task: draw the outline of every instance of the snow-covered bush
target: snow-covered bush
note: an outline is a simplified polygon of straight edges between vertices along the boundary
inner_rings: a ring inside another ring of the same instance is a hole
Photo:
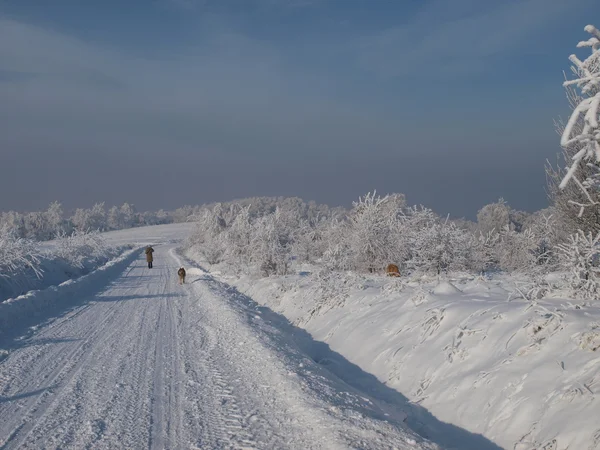
[[[497,245],[497,256],[499,267],[503,270],[510,272],[515,271],[527,271],[537,265],[539,256],[537,252],[539,245],[537,238],[531,229],[527,229],[523,232],[519,233],[509,228],[508,226],[501,230],[499,241]]]
[[[414,270],[422,272],[439,274],[443,272],[465,270],[469,267],[469,254],[471,239],[469,234],[447,220],[441,221],[437,220],[426,225],[415,232],[411,244],[411,258],[407,263],[408,267]]]
[[[222,234],[226,228],[226,224],[221,215],[222,209],[218,207],[211,210],[204,210],[198,218],[195,228],[190,239],[190,246],[196,246],[209,264],[217,264],[221,262],[226,251],[227,241]]]
[[[486,234],[479,232],[471,235],[471,241],[469,246],[471,251],[469,256],[470,260],[469,264],[470,268],[478,273],[483,273],[498,265],[497,250],[496,251],[500,238],[500,234],[493,229]]]
[[[565,87],[576,86],[579,92],[579,98],[565,127],[561,139],[561,146],[565,148],[576,146],[577,152],[573,155],[571,164],[568,168],[559,186],[562,189],[572,180],[585,195],[586,201],[578,205],[580,209],[580,216],[586,207],[592,206],[597,207],[598,203],[592,196],[588,194],[590,190],[597,190],[599,183],[598,164],[600,160],[600,31],[591,25],[587,25],[584,30],[592,35],[587,41],[583,41],[578,44],[579,48],[586,47],[591,50],[591,54],[582,61],[575,55],[571,55],[569,59],[573,64],[572,68],[575,78],[564,83]],[[576,175],[583,165],[587,165],[593,169],[593,173],[589,174],[583,179]]]
[[[103,258],[107,253],[108,247],[105,241],[98,232],[87,232],[75,231],[69,235],[63,234],[58,237],[55,248],[52,249],[52,255],[62,259],[72,266],[82,268],[86,266],[86,262],[92,261]]]
[[[353,253],[353,249],[349,232],[349,226],[347,222],[338,220],[332,220],[324,233],[325,249],[322,260],[325,267],[331,270],[339,270],[343,271],[353,269],[355,258]]]
[[[52,285],[57,285],[65,281],[85,274],[117,256],[125,248],[109,247],[98,233],[87,233],[75,232],[70,235],[64,234],[45,250],[41,250],[39,242],[19,237],[5,226],[0,229],[0,301],[20,295],[32,289],[39,289]]]
[[[568,242],[557,245],[558,256],[560,264],[568,273],[567,279],[569,286],[572,290],[572,294],[577,298],[589,299],[596,298],[600,295],[600,269],[599,265],[600,249],[599,245],[600,237],[600,233],[594,237],[591,233],[581,231],[569,237]]]
[[[3,226],[0,230],[0,277],[6,280],[17,279],[16,274],[29,271],[38,277],[42,275],[40,264],[42,254],[34,240],[17,237],[15,233],[6,226]]]
[[[353,208],[350,214],[348,236],[356,270],[373,272],[381,269],[392,261],[393,255],[395,230],[398,226],[398,218],[399,209],[393,204],[391,196],[381,197],[374,192],[366,195],[353,204]]]

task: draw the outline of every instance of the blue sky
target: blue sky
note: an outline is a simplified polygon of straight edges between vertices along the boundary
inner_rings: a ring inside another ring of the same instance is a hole
[[[155,209],[259,195],[292,195],[332,204],[346,204],[370,190],[406,193],[409,203],[422,203],[444,214],[473,217],[481,206],[504,196],[515,208],[533,210],[546,206],[543,162],[560,151],[552,119],[569,114],[561,81],[577,42],[586,38],[582,27],[600,17],[600,4],[593,0],[413,0],[161,0],[147,1],[5,0],[0,3],[0,153],[0,192],[0,209],[33,210],[58,198],[68,207],[86,206],[96,201],[135,203],[139,209]]]

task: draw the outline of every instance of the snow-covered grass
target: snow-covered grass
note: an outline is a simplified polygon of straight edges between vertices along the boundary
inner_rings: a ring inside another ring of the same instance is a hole
[[[600,409],[595,395],[600,391],[600,307],[593,302],[557,297],[535,299],[541,295],[530,295],[531,300],[524,299],[520,293],[544,293],[544,288],[527,286],[525,277],[501,275],[486,279],[467,275],[408,279],[322,271],[312,265],[297,269],[293,275],[262,278],[213,269],[213,274],[258,302],[284,315],[294,324],[307,330],[316,340],[326,342],[332,349],[405,396],[415,404],[426,408],[439,419],[485,436],[500,446],[517,450],[597,448],[600,443],[600,425],[597,420]],[[546,277],[544,283],[551,287],[557,275]],[[188,256],[204,263],[192,250]]]
[[[121,245],[109,245],[98,233],[74,233],[53,241],[52,245],[40,246],[37,242],[26,239],[19,238],[10,233],[0,232],[0,301],[21,295],[32,289],[43,289],[86,274],[106,263],[120,254],[129,247]]]

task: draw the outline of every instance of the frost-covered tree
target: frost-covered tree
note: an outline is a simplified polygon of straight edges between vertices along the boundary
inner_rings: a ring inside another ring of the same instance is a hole
[[[422,238],[418,235],[425,229],[433,227],[439,220],[439,216],[430,209],[422,206],[413,206],[404,210],[400,216],[399,225],[394,237],[394,260],[398,262],[401,267],[408,261],[414,258],[415,254],[415,245],[416,240]]]
[[[6,230],[12,232],[14,236],[21,237],[25,237],[25,224],[24,217],[22,214],[12,211],[8,211],[10,212],[0,213],[0,228],[6,227]]]
[[[24,237],[28,239],[39,240],[45,240],[50,238],[50,233],[48,232],[46,219],[43,212],[31,212],[24,215]]]
[[[352,250],[352,254],[355,259],[354,265],[357,270],[373,272],[382,269],[392,260],[394,252],[394,233],[399,224],[398,219],[402,203],[399,203],[397,197],[386,196],[382,198],[374,192],[359,198],[357,202],[353,202],[353,208],[349,215],[349,225],[348,236]]]
[[[156,220],[156,224],[165,224],[170,223],[172,219],[168,212],[162,209],[161,209],[156,212],[155,216]]]
[[[91,228],[90,210],[81,208],[77,208],[74,213],[70,220],[75,228],[76,229],[81,231],[90,230]]]
[[[498,202],[489,204],[480,209],[477,215],[477,221],[479,230],[484,236],[493,231],[499,232],[510,225],[510,208],[504,199],[500,198]]]
[[[492,230],[485,234],[479,232],[471,234],[471,242],[469,246],[471,250],[469,265],[471,269],[476,271],[479,273],[484,273],[493,268],[498,266],[497,247],[500,239],[500,235],[496,230]]]
[[[187,205],[176,209],[173,213],[173,219],[175,223],[182,223],[187,222],[190,217],[194,215],[194,209],[191,205]]]
[[[121,222],[120,212],[119,208],[117,206],[113,206],[108,210],[107,217],[107,224],[108,228],[112,230],[116,230],[120,229],[122,221]]]
[[[350,270],[354,268],[354,263],[356,259],[354,253],[354,249],[351,244],[351,238],[349,232],[350,227],[347,221],[343,221],[338,219],[333,219],[328,226],[324,230],[323,234],[324,246],[323,263],[326,268],[330,270]]]
[[[52,237],[55,237],[63,232],[67,231],[66,220],[65,222],[62,206],[60,203],[55,201],[56,202],[51,203],[45,213],[45,217],[47,224],[47,228]]]
[[[289,225],[289,215],[277,208],[274,213],[262,217],[256,220],[252,237],[251,248],[251,261],[259,267],[263,274],[267,276],[275,274],[283,275],[288,273],[292,241],[291,237],[292,233],[292,229]]]
[[[122,227],[124,229],[133,227],[135,223],[136,210],[134,205],[125,202],[119,209],[121,217],[122,223]]]
[[[293,232],[293,241],[292,250],[293,252],[300,262],[313,262],[322,256],[323,252],[323,231],[318,219],[312,220],[301,219],[298,225]]]
[[[100,203],[97,203],[90,209],[77,208],[71,219],[71,221],[76,230],[81,232],[98,231],[102,231],[106,230],[106,213],[104,208],[104,202]]]
[[[105,202],[100,202],[94,204],[90,211],[90,219],[91,225],[90,230],[95,231],[105,231],[107,228],[106,221],[106,217]]]
[[[564,234],[561,228],[561,224],[555,215],[557,211],[553,208],[547,208],[531,215],[526,222],[527,228],[531,230],[536,239],[537,247],[534,251],[538,265],[545,265],[549,269],[556,264],[556,254],[555,249],[558,243],[564,241],[563,236]]]
[[[225,235],[223,234],[226,229],[226,224],[225,220],[222,216],[223,208],[221,204],[217,204],[213,209],[206,209],[201,212],[197,218],[195,230],[189,244],[197,246],[209,264],[217,264],[222,261],[226,251],[226,247],[228,243]]]
[[[564,189],[569,182],[574,182],[585,196],[585,202],[578,204],[580,216],[586,207],[597,207],[598,203],[594,195],[588,195],[599,188],[600,136],[600,31],[591,25],[584,28],[591,36],[587,41],[583,41],[578,44],[579,48],[590,48],[591,54],[582,61],[575,55],[571,55],[569,59],[573,64],[572,68],[575,78],[564,83],[565,87],[576,86],[579,96],[576,104],[561,136],[561,146],[565,148],[574,147],[577,151],[572,157],[571,165],[567,169],[558,188]],[[579,173],[584,165],[591,169],[592,173],[586,173],[582,178]]]
[[[574,156],[584,148],[584,143],[574,142],[568,146],[562,147],[561,160],[555,166],[547,161],[546,166],[547,193],[554,210],[553,215],[565,240],[578,230],[595,234],[600,232],[600,208],[582,208],[581,205],[592,204],[600,204],[600,189],[582,189],[582,184],[575,182],[568,183],[561,187],[567,168],[572,162]],[[578,180],[585,180],[593,178],[596,174],[596,170],[593,164],[580,164],[576,175]],[[583,99],[573,86],[567,86],[566,91],[569,104],[573,111]],[[562,136],[565,129],[565,123],[559,119],[555,124],[556,131]],[[583,127],[583,119],[574,124],[573,134],[581,134]]]
[[[239,266],[245,268],[248,264],[251,248],[253,230],[253,226],[251,221],[250,210],[251,204],[240,208],[236,215],[231,220],[231,225],[227,231],[227,254],[228,258]]]

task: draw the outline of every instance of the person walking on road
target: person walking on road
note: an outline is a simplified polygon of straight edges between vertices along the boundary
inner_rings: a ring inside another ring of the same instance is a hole
[[[149,246],[145,249],[146,259],[146,260],[148,264],[148,268],[150,268],[150,270],[153,266],[153,255],[154,249],[150,246]]]

